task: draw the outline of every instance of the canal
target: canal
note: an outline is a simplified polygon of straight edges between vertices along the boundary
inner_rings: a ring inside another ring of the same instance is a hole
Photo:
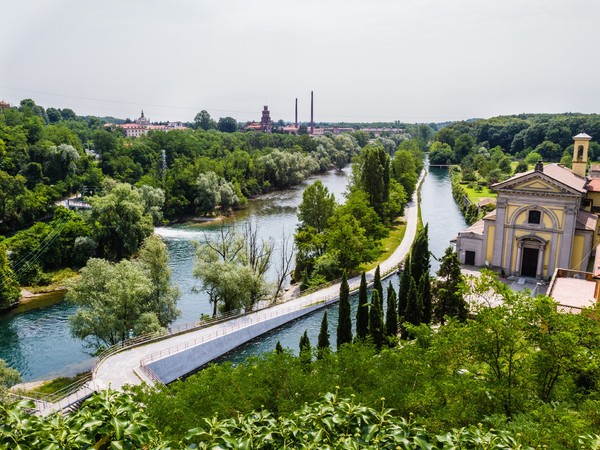
[[[70,376],[90,369],[93,359],[81,341],[71,337],[68,326],[68,317],[74,313],[75,307],[50,296],[43,307],[33,309],[21,308],[0,319],[0,357],[21,372],[25,381],[50,378],[62,375]],[[211,309],[207,297],[200,289],[200,282],[192,276],[194,261],[194,241],[198,242],[218,231],[221,225],[199,224],[185,225],[157,228],[156,232],[162,236],[168,247],[173,283],[179,286],[182,294],[178,304],[182,313],[176,324],[193,322],[202,314],[211,314]],[[273,193],[249,202],[248,208],[236,216],[236,223],[242,225],[247,221],[256,226],[262,238],[273,240],[277,252],[284,236],[292,234],[297,223],[296,208],[301,200],[303,190],[318,177],[341,202],[346,188],[349,169],[341,173],[332,171],[309,180],[296,188]],[[452,198],[447,169],[433,167],[422,185],[421,197],[423,221],[429,223],[430,251],[439,258],[459,230],[465,227],[465,223]],[[278,341],[285,347],[297,350],[299,337],[307,329],[312,343],[316,342],[323,313],[327,311],[332,345],[335,345],[335,328],[337,321],[337,306],[332,306],[291,323],[241,347],[227,356],[229,360],[240,361],[249,356],[272,350]],[[398,278],[393,276],[384,283],[393,282],[397,288]],[[436,260],[432,258],[432,273],[439,267]],[[269,276],[274,280],[274,266]]]

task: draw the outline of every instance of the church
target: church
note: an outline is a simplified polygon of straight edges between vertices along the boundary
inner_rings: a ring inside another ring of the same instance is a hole
[[[583,132],[574,137],[573,163],[570,169],[561,164],[544,165],[539,161],[533,170],[517,174],[506,180],[492,185],[492,189],[497,193],[497,208],[482,219],[458,234],[455,242],[461,264],[491,268],[506,276],[529,277],[539,279],[549,279],[558,268],[585,272],[598,242],[598,217],[595,213],[600,212],[600,176],[592,169],[590,177],[586,177],[590,136]]]

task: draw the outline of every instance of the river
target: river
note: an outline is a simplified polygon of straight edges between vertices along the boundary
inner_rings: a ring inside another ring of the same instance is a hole
[[[93,360],[83,342],[71,337],[68,326],[68,317],[74,313],[75,307],[65,302],[58,303],[34,309],[20,308],[0,319],[0,358],[6,360],[10,366],[20,371],[25,381],[50,378],[62,375],[70,376],[90,369]],[[201,224],[183,225],[157,228],[156,232],[162,236],[168,247],[173,283],[179,286],[182,294],[178,304],[182,313],[176,324],[193,322],[202,314],[211,314],[211,308],[206,295],[199,290],[200,282],[192,276],[194,261],[194,241],[200,241],[208,234],[217,233],[219,225]],[[296,208],[301,200],[303,190],[318,177],[339,200],[343,200],[349,168],[342,173],[332,171],[311,179],[292,189],[272,193],[249,202],[248,208],[236,216],[236,223],[241,224],[250,221],[257,226],[260,236],[274,241],[276,248],[280,246],[283,234],[292,234],[297,223]],[[436,257],[441,256],[450,241],[466,225],[452,198],[447,169],[432,168],[422,187],[422,217],[429,225],[430,249]],[[249,356],[273,349],[278,340],[286,347],[297,349],[300,335],[307,329],[312,343],[316,343],[324,309],[287,325],[241,347],[226,357],[234,361],[239,361]],[[337,306],[327,308],[332,345],[335,345],[335,325],[337,321]],[[392,282],[397,286],[397,277],[391,277],[385,284]],[[438,263],[432,259],[432,271],[437,270]],[[269,276],[274,279],[274,267]]]

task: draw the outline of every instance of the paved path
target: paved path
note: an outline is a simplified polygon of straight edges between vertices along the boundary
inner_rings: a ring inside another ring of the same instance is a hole
[[[156,360],[194,346],[201,345],[253,324],[294,311],[305,309],[309,312],[320,306],[335,302],[339,295],[340,284],[338,283],[312,293],[269,308],[232,319],[210,326],[132,348],[114,354],[99,363],[92,374],[92,381],[88,382],[77,392],[55,404],[45,402],[39,406],[39,414],[46,415],[55,410],[61,410],[68,405],[88,396],[91,392],[109,388],[121,390],[126,384],[135,385],[144,382],[152,385],[154,383],[141,368],[140,360],[150,358]],[[418,216],[418,195],[416,191],[412,200],[405,209],[406,230],[402,241],[389,258],[380,264],[380,270],[383,275],[394,272],[407,255],[416,235]],[[360,276],[348,280],[351,293],[359,288]],[[367,273],[367,279],[370,283],[374,276],[375,268]],[[423,171],[419,180],[419,186],[425,175]]]
[[[168,355],[192,345],[199,345],[213,339],[270,317],[310,306],[319,303],[328,304],[337,299],[340,287],[339,283],[307,295],[297,298],[261,311],[233,319],[191,332],[179,335],[160,341],[129,349],[116,354],[101,362],[93,374],[93,379],[97,389],[111,388],[120,389],[127,384],[139,384],[142,380],[152,385],[152,380],[147,377],[140,368],[140,362],[142,358],[148,358],[157,353]],[[390,257],[379,265],[381,273],[385,274],[396,270],[398,266],[405,258],[409,251],[416,234],[418,215],[417,192],[405,209],[406,230],[402,241]],[[351,292],[357,290],[360,284],[360,276],[348,280]],[[367,281],[372,281],[375,269],[367,272]],[[419,184],[425,175],[422,174]]]

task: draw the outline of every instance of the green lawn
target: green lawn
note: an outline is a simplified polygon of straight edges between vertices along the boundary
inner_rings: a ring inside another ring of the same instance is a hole
[[[376,261],[363,265],[359,268],[359,272],[368,271],[377,267],[382,262],[388,259],[401,242],[404,236],[406,228],[406,222],[402,221],[396,221],[390,230],[388,237],[382,240],[382,252]]]
[[[462,186],[466,193],[470,201],[476,204],[483,198],[496,198],[497,194],[489,189],[487,186],[481,188],[481,191],[479,192],[472,188],[469,188],[467,184],[463,184]]]

